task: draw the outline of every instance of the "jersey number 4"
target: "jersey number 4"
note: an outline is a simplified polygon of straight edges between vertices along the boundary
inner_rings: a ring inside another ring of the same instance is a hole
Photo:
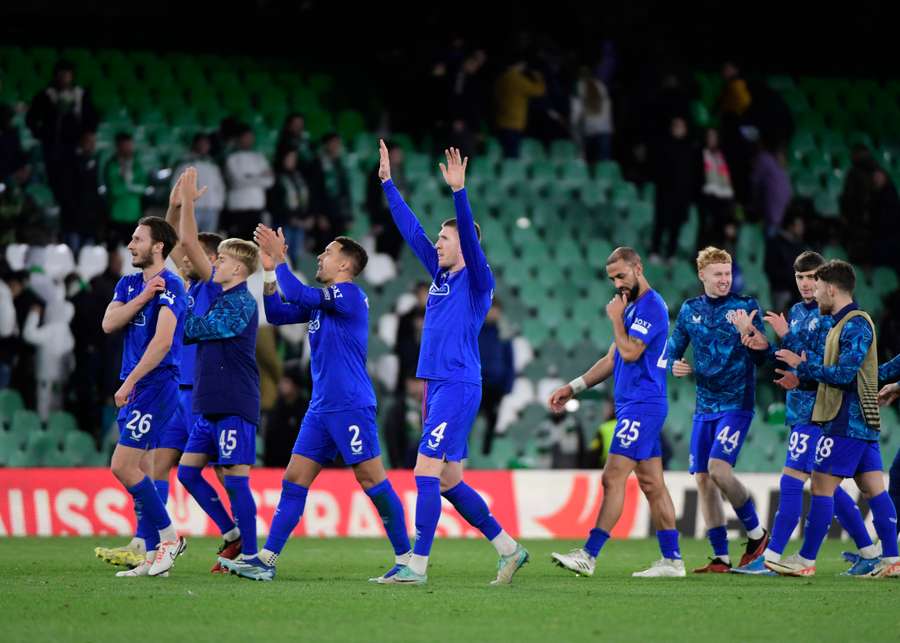
[[[437,449],[444,436],[444,432],[447,426],[447,422],[443,422],[436,427],[428,434],[434,439],[428,439],[427,444],[428,448],[433,449]]]

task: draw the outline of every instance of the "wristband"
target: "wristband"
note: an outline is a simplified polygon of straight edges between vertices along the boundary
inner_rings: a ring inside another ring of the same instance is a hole
[[[576,395],[585,390],[586,390],[587,386],[583,377],[578,377],[569,382],[569,386],[573,389],[573,394]]]
[[[264,271],[263,280],[264,284],[275,283],[276,281],[276,273],[273,269],[273,271]]]

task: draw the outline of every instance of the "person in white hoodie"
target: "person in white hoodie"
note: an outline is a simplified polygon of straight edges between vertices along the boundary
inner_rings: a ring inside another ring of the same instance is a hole
[[[15,354],[14,345],[18,330],[16,312],[13,301],[13,295],[11,290],[4,279],[0,279],[0,389],[8,388],[11,377],[12,365]]]
[[[219,167],[210,155],[211,143],[209,135],[205,133],[198,133],[193,138],[190,152],[180,163],[172,175],[172,182],[173,188],[177,178],[181,176],[189,165],[197,170],[198,184],[206,187],[206,191],[195,204],[195,216],[199,232],[219,232],[220,214],[225,204],[226,188],[222,173]]]
[[[63,299],[52,300],[43,310],[45,320],[41,323],[41,307],[33,306],[24,322],[23,339],[36,347],[37,412],[45,422],[51,412],[62,409],[64,384],[72,369],[73,363],[74,338],[69,326],[74,314],[74,306]]]
[[[575,93],[571,99],[571,120],[573,137],[582,147],[585,160],[589,163],[611,159],[611,154],[613,127],[612,102],[607,89],[603,82],[594,76],[587,67],[581,67]]]
[[[266,203],[266,190],[274,184],[274,175],[268,161],[264,155],[254,150],[255,136],[249,125],[241,124],[237,132],[237,149],[229,154],[225,163],[226,177],[228,182],[227,211],[223,219],[223,227],[228,237],[250,239],[253,231],[261,219]]]

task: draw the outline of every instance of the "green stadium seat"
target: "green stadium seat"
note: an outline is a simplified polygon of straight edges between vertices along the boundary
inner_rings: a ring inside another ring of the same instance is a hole
[[[547,159],[543,143],[536,139],[530,138],[524,138],[521,143],[520,152],[520,158],[530,163],[539,162],[545,162]]]
[[[42,432],[42,429],[40,417],[34,412],[29,410],[21,409],[13,413],[9,431],[20,436],[25,436],[31,433],[38,432]]]
[[[96,463],[98,454],[92,437],[86,433],[78,430],[67,432],[63,439],[63,451],[68,458],[72,466],[90,466]]]
[[[354,110],[343,110],[338,113],[337,122],[337,130],[345,140],[350,140],[367,129],[362,114]]]
[[[550,148],[550,155],[552,160],[559,162],[566,162],[579,158],[579,150],[573,141],[564,139],[560,139],[552,142]]]
[[[77,421],[73,415],[63,411],[57,411],[50,414],[47,421],[47,431],[52,434],[62,436],[70,432],[79,430]]]
[[[543,322],[535,318],[529,318],[522,321],[522,334],[529,342],[533,348],[539,350],[550,337],[550,331]]]
[[[878,295],[883,297],[897,289],[900,284],[897,273],[893,268],[885,267],[878,267],[873,270],[871,283],[873,288]]]
[[[608,187],[622,180],[621,172],[618,164],[614,161],[601,161],[596,164],[594,170],[594,176],[596,181]]]
[[[14,389],[8,388],[6,389],[0,389],[0,426],[9,424],[12,420],[14,414],[25,407],[20,393]]]

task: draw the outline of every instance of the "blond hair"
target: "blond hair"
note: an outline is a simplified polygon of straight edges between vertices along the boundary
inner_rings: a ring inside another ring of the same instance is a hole
[[[732,264],[732,258],[730,254],[724,250],[709,245],[698,253],[696,261],[698,272],[702,270],[710,264],[724,263],[728,264]]]
[[[256,272],[258,267],[259,253],[259,248],[255,243],[237,238],[229,238],[221,242],[218,247],[218,253],[229,255],[241,263],[246,267],[248,276]]]

